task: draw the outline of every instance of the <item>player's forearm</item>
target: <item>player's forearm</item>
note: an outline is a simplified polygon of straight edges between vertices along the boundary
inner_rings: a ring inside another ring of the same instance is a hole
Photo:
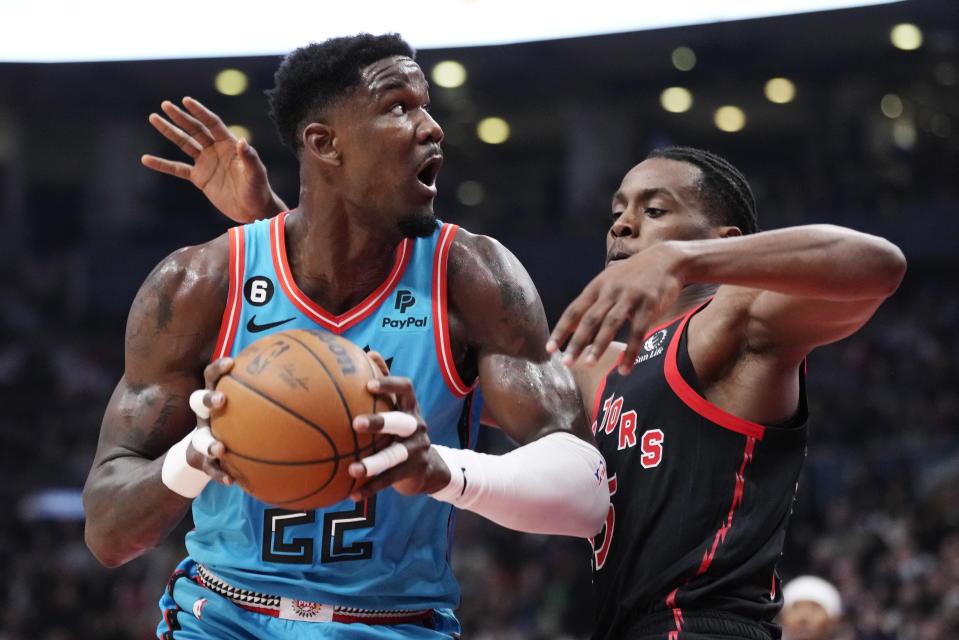
[[[126,563],[159,544],[180,521],[192,502],[168,489],[161,480],[162,457],[153,461],[130,455],[112,459],[94,468],[84,490],[83,500],[86,517],[85,540],[92,553],[104,566],[113,567]]]
[[[498,457],[469,450],[433,446],[450,468],[451,480],[445,488],[433,494],[435,498],[474,512],[510,529],[532,533],[589,537],[595,535],[604,524],[609,505],[605,462],[599,451],[592,445],[568,432],[550,434]]]
[[[830,300],[850,300],[884,298],[896,290],[904,274],[906,262],[900,249],[883,238],[831,225],[809,225],[731,238],[665,243],[664,250],[673,252],[683,281],[687,283],[701,282],[736,285],[806,297]]]

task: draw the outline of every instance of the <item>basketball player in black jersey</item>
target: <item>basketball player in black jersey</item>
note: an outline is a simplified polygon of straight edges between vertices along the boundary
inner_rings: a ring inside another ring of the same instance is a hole
[[[779,639],[781,630],[771,621],[783,604],[775,569],[807,444],[804,359],[813,348],[846,337],[863,325],[904,276],[905,260],[899,249],[883,239],[832,226],[815,225],[758,233],[754,200],[746,179],[732,165],[712,153],[688,147],[658,150],[627,173],[613,199],[605,269],[565,311],[546,346],[553,352],[569,338],[563,359],[572,368],[608,468],[611,502],[605,529],[593,540],[597,610],[594,639],[601,640],[728,640],[734,638]],[[249,146],[235,141],[232,148],[206,151],[192,166],[146,156],[146,166],[192,180],[214,202],[246,202],[244,206],[217,205],[235,220],[269,214],[271,196],[260,161]],[[150,120],[162,134],[181,145],[188,134],[158,117]],[[244,172],[228,190],[204,179],[228,172]],[[186,129],[196,125],[168,102],[163,110]],[[214,124],[216,116],[192,100],[190,111]],[[624,323],[630,324],[627,343],[612,342]]]
[[[904,274],[905,260],[898,248],[883,239],[832,226],[815,225],[758,233],[753,195],[741,173],[719,156],[693,148],[659,149],[627,173],[612,200],[612,221],[607,237],[607,267],[566,310],[551,334],[548,350],[554,351],[569,338],[563,360],[573,367],[584,400],[591,399],[594,432],[608,465],[611,503],[605,530],[593,540],[597,607],[595,639],[689,640],[739,638],[762,640],[781,637],[773,620],[782,603],[776,570],[806,446],[805,358],[813,348],[839,340],[858,330],[897,287]],[[626,322],[630,325],[626,344],[611,342]]]

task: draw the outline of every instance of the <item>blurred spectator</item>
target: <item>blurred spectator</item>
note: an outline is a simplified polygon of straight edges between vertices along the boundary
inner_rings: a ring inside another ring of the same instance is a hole
[[[784,631],[783,640],[831,640],[841,613],[841,601],[839,593],[833,585],[819,577],[806,575],[793,579],[783,587],[784,608],[779,618]]]

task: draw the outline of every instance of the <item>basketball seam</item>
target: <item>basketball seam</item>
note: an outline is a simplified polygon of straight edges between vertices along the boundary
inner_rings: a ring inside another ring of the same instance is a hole
[[[309,493],[299,497],[283,501],[275,501],[271,503],[277,506],[290,505],[290,504],[304,500],[318,493],[326,488],[333,479],[332,476],[329,481],[321,487]],[[356,479],[352,477],[352,487],[350,493],[355,487]],[[375,445],[371,443],[370,447],[366,447],[364,450],[372,447]]]
[[[278,461],[258,458],[228,450],[228,454],[253,462],[278,466],[296,466],[320,464],[341,460],[351,457],[352,454],[348,454],[338,455],[327,458],[299,461]],[[355,451],[358,453],[375,452],[376,443],[374,440],[371,444]]]
[[[326,433],[324,429],[291,409],[279,403],[262,391],[258,389],[249,382],[244,380],[232,373],[226,375],[247,389],[276,407],[301,421],[321,435],[328,441],[332,450],[337,453],[332,459],[338,460],[342,457],[336,444],[330,436]],[[239,457],[249,458],[250,457],[231,450],[228,452]]]
[[[283,501],[272,501],[267,502],[276,506],[286,505],[303,500],[324,490],[333,482],[336,477],[341,457],[337,446],[325,431],[287,407],[278,403],[261,391],[247,382],[231,374],[227,374],[227,376],[251,392],[256,396],[279,408],[289,414],[295,417],[305,424],[311,427],[328,440],[332,449],[337,452],[336,456],[324,462],[333,462],[333,468],[326,481],[309,493]],[[306,463],[287,463],[280,461],[273,461],[254,458],[228,449],[227,454],[253,462],[275,466],[292,466],[300,464],[320,464],[323,462],[317,461]]]
[[[312,350],[307,344],[297,338],[290,336],[290,338],[301,345],[323,368],[335,389],[348,418],[354,445],[354,453],[359,446],[358,438],[356,432],[352,429],[353,415],[336,379],[334,377],[324,362]],[[351,477],[351,493],[356,487],[356,479]],[[339,452],[338,448],[334,447],[338,456]],[[335,464],[339,465],[339,456]],[[306,330],[311,333],[315,333],[315,331]]]
[[[357,433],[352,429],[353,415],[336,379],[334,377],[324,362],[312,350],[306,343],[290,335],[290,339],[300,344],[323,368],[337,393],[343,407],[346,412],[351,429],[354,446],[354,455],[359,447],[359,443]],[[351,491],[355,489],[357,484],[356,479],[351,477]],[[312,334],[316,334],[316,330],[306,330]],[[338,455],[339,453],[338,448],[334,447]],[[336,464],[339,465],[339,457]],[[359,460],[358,456],[355,460]]]

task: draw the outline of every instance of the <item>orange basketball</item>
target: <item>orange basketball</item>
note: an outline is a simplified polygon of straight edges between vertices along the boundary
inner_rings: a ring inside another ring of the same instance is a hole
[[[227,396],[226,406],[210,416],[213,435],[225,444],[227,452],[221,460],[223,467],[246,492],[270,505],[293,510],[305,510],[325,507],[345,499],[360,484],[348,474],[348,465],[381,449],[390,441],[390,437],[356,433],[352,426],[353,416],[389,410],[384,400],[368,393],[366,383],[380,373],[363,350],[344,338],[320,330],[289,330],[267,336],[249,345],[236,356],[234,368],[218,382],[217,389]]]

